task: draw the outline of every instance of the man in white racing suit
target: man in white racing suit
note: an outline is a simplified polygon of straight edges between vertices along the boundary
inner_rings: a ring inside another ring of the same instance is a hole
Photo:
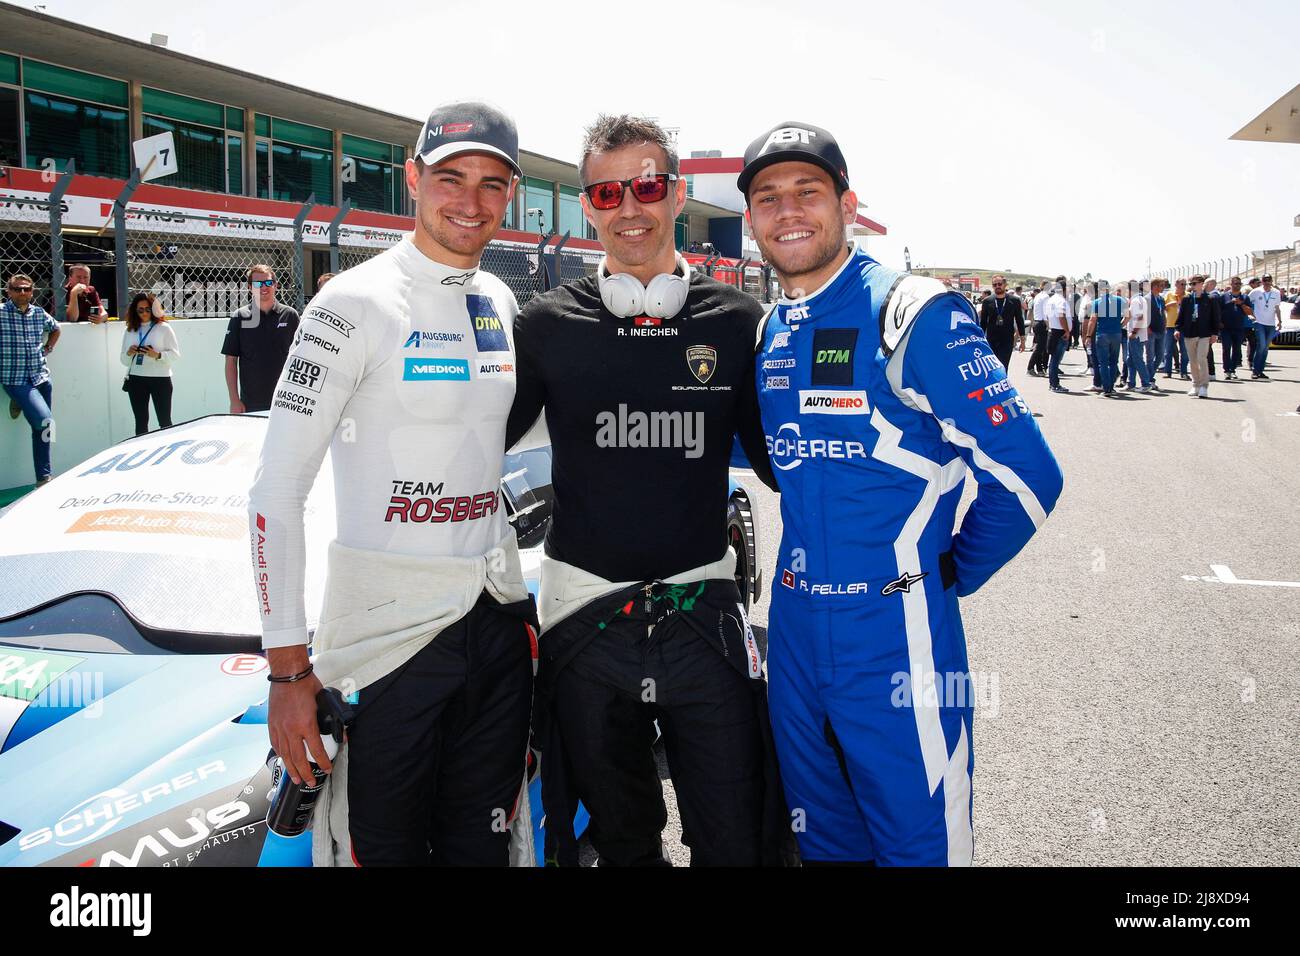
[[[314,815],[314,859],[317,865],[504,865],[525,765],[532,680],[532,608],[499,492],[506,422],[515,391],[512,325],[518,307],[513,294],[499,279],[478,269],[481,252],[496,233],[518,182],[517,135],[513,121],[482,103],[455,103],[431,113],[404,173],[416,207],[416,230],[398,245],[332,279],[307,308],[276,391],[248,510],[254,575],[271,675],[268,724],[272,744],[295,783],[311,777],[309,758],[332,773]],[[304,504],[328,447],[333,452],[338,538],[330,544],[325,602],[310,661],[304,603]],[[354,715],[345,749],[331,763],[317,731],[316,696],[324,684],[352,696]]]

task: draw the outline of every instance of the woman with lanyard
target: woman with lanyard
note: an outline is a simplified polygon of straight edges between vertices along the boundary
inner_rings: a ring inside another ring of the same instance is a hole
[[[159,428],[170,427],[172,394],[171,366],[180,356],[177,337],[163,316],[160,302],[152,294],[140,293],[131,302],[123,335],[121,361],[128,368],[122,389],[128,393],[135,420],[135,435],[147,434],[149,421],[148,406],[152,398]]]

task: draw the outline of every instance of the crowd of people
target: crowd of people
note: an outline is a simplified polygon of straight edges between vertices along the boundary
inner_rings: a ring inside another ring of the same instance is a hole
[[[53,303],[47,308],[34,304],[35,284],[30,275],[15,272],[6,283],[7,297],[0,306],[0,381],[10,399],[10,418],[25,417],[31,429],[35,483],[38,488],[52,479],[51,446],[54,432],[53,387],[46,360],[60,338],[60,324],[52,317]],[[258,263],[245,270],[253,302],[231,315],[222,346],[231,414],[270,410],[275,385],[281,374],[298,327],[299,312],[278,300],[279,285],[272,267]],[[136,436],[148,433],[150,407],[152,403],[158,429],[172,426],[173,368],[182,356],[178,338],[157,296],[141,291],[132,298],[124,316],[119,358],[125,368],[122,389],[128,396]],[[63,289],[67,323],[102,324],[110,319],[85,265],[70,265]],[[335,275],[328,272],[317,279],[317,293]]]
[[[1243,356],[1251,380],[1266,382],[1269,347],[1281,330],[1283,317],[1300,318],[1300,289],[1281,290],[1267,274],[1247,280],[1234,276],[1226,289],[1219,290],[1217,280],[1199,275],[1170,281],[1162,279],[1069,283],[1064,275],[1035,289],[1008,288],[1005,276],[993,276],[992,288],[977,298],[980,325],[998,357],[1009,369],[1013,350],[1024,351],[1032,332],[1027,371],[1032,376],[1047,376],[1052,392],[1070,391],[1061,383],[1060,364],[1070,348],[1083,347],[1092,376],[1091,392],[1114,398],[1120,391],[1159,392],[1158,375],[1192,382],[1187,395],[1205,399],[1221,368],[1224,380],[1242,379]],[[1217,367],[1213,346],[1220,346]]]

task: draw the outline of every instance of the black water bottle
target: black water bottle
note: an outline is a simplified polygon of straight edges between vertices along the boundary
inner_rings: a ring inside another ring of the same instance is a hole
[[[312,815],[319,795],[325,783],[326,772],[317,766],[308,748],[308,756],[313,776],[312,780],[295,784],[285,767],[283,759],[272,752],[271,757],[273,795],[267,812],[267,823],[270,831],[280,836],[290,838],[299,836],[310,827]],[[352,714],[336,688],[323,688],[317,695],[317,715],[322,745],[332,762],[337,755]]]

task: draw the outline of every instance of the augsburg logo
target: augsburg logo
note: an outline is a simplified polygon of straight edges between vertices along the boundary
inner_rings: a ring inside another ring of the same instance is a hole
[[[706,384],[712,376],[716,368],[717,358],[717,349],[705,346],[693,346],[687,349],[686,356],[689,368],[696,379],[702,384]]]

